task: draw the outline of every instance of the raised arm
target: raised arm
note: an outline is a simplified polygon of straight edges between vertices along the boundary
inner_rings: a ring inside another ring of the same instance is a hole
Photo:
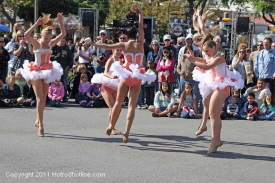
[[[59,22],[60,26],[61,33],[54,39],[52,39],[50,43],[51,47],[55,46],[58,42],[66,36],[66,32],[65,27],[63,21],[63,13],[58,12],[60,13],[57,14],[57,18]]]
[[[139,34],[138,41],[143,43],[144,41],[144,35],[143,20],[143,15],[142,10],[136,7],[132,7],[132,10],[139,14],[139,19],[138,26],[139,24],[138,32]]]
[[[202,19],[201,12],[202,8],[200,7],[196,8],[194,8],[194,11],[197,17],[197,21],[200,29],[201,30],[201,34],[206,35],[209,33],[206,31],[206,28],[204,24]]]
[[[33,45],[33,49],[36,50],[39,48],[39,42],[31,36],[31,35],[36,27],[37,27],[43,24],[44,19],[41,17],[39,17],[36,23],[26,31],[24,35],[26,39],[28,42],[29,43],[32,45]]]

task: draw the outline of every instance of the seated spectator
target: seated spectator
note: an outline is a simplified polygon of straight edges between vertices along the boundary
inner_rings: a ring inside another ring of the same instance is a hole
[[[172,116],[175,111],[177,110],[177,106],[173,105],[175,104],[175,96],[173,92],[172,91],[171,85],[169,85],[167,81],[163,81],[160,86],[160,87],[159,91],[155,94],[154,102],[154,106],[149,106],[148,110],[152,112],[152,116],[155,117],[163,117]]]
[[[259,78],[257,82],[257,85],[253,87],[250,87],[246,90],[245,95],[245,96],[249,93],[254,93],[255,95],[256,100],[255,100],[258,104],[260,107],[262,104],[264,99],[267,95],[271,95],[270,89],[268,88],[264,79]]]
[[[231,117],[238,118],[239,106],[238,108],[237,102],[237,98],[233,96],[230,97],[230,102],[227,106],[226,109],[227,107],[226,114],[227,112],[227,117]]]
[[[80,78],[81,81],[80,82],[79,88],[77,89],[79,90],[78,97],[80,101],[80,105],[86,105],[88,99],[87,94],[86,94],[90,86],[90,81],[89,83],[87,74],[82,74]]]
[[[21,70],[17,70],[15,73],[15,84],[17,84],[20,88],[20,96],[23,96],[23,88],[25,84],[26,86],[26,82],[23,77],[20,71]]]
[[[15,84],[15,77],[11,75],[8,75],[6,79],[6,84],[4,84],[2,88],[1,93],[3,100],[3,105],[6,107],[19,106],[17,105],[22,104],[24,98],[20,97],[20,88],[19,86]]]
[[[87,74],[88,78],[88,81],[90,81],[92,77],[92,73],[89,71],[87,71],[86,66],[81,64],[77,67],[77,68],[75,77],[73,82],[73,86],[71,91],[70,94],[70,98],[75,98],[75,102],[78,103],[81,101],[79,100],[77,95],[79,91],[78,89],[80,82],[80,78],[82,74]]]
[[[180,101],[179,103],[177,117],[186,118],[196,118],[197,110],[196,97],[193,93],[193,88],[191,84],[190,83],[186,83],[184,86],[184,89],[181,95],[180,96]]]
[[[35,107],[36,105],[36,98],[31,82],[31,80],[27,80],[27,82],[23,87],[23,96],[24,100],[22,105],[26,107],[31,106],[31,107]]]
[[[64,96],[64,87],[62,83],[58,80],[55,80],[50,86],[48,92],[48,96],[50,100],[51,107],[60,107],[60,105],[61,101]]]
[[[227,106],[230,102],[232,97],[235,97],[236,101],[236,103],[238,106],[239,111],[243,106],[246,101],[246,99],[243,99],[240,95],[240,91],[238,90],[233,90],[232,92],[232,96],[229,96],[226,100],[226,101],[225,105]]]
[[[247,101],[244,106],[244,110],[242,111],[241,109],[240,114],[241,118],[249,120],[256,120],[257,118],[258,108],[257,110],[258,106],[258,104],[259,103],[255,102],[255,94],[253,93],[249,93],[247,96]]]
[[[92,84],[91,84],[86,94],[87,94],[88,98],[86,106],[89,107],[100,107],[104,106],[105,103],[104,100],[101,95],[101,85],[99,84],[94,83]]]
[[[275,115],[275,103],[273,97],[271,95],[267,95],[264,100],[263,104],[260,106],[259,110],[260,116],[259,114],[259,119],[271,120],[274,119]]]

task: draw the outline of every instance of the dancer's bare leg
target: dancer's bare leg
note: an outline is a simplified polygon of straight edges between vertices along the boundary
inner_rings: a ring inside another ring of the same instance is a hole
[[[128,138],[132,124],[134,119],[135,113],[136,104],[140,93],[141,86],[139,83],[138,85],[132,86],[129,91],[129,97],[128,110],[127,115],[126,128],[126,132],[125,130],[124,135],[123,142],[126,143],[128,142]]]
[[[117,97],[114,105],[113,108],[111,115],[111,122],[108,128],[107,129],[106,134],[109,135],[110,135],[115,126],[120,114],[122,106],[122,104],[124,100],[127,95],[129,89],[130,88],[123,83],[124,82],[120,82],[119,87],[118,85]]]
[[[212,153],[216,152],[218,147],[222,145],[222,143],[220,139],[222,123],[221,124],[220,112],[221,114],[223,104],[228,95],[225,91],[221,90],[215,90],[212,95],[210,100],[209,109],[209,113],[211,122],[212,136],[212,140],[208,153]]]
[[[206,126],[209,115],[209,104],[212,93],[206,98],[203,98],[203,107],[204,105],[203,112],[202,121],[199,128],[198,129],[195,134],[197,136],[201,134],[207,130],[207,126]]]
[[[111,93],[111,92],[107,90],[103,90],[102,92],[101,90],[101,94],[104,99],[104,100],[109,108],[110,109],[108,117],[109,125],[110,127],[111,125],[110,126],[111,123],[111,115],[113,108],[114,105],[116,100],[117,92]],[[115,134],[120,133],[119,131],[114,129],[112,132],[112,135],[117,135]]]
[[[46,88],[45,84],[47,85],[49,84],[44,83],[44,81],[40,79],[38,80],[33,80],[32,83],[34,91],[36,96],[37,104],[36,108],[37,114],[37,118],[35,123],[37,124],[38,122],[38,128],[39,126],[38,132],[38,136],[44,136],[43,119],[43,113],[45,105],[46,97],[48,91],[44,91],[49,87],[47,86]]]

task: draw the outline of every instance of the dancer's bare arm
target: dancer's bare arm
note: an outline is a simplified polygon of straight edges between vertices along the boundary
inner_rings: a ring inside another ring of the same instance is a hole
[[[57,18],[58,20],[60,25],[61,33],[54,39],[52,39],[50,43],[51,47],[55,46],[56,44],[66,36],[66,32],[65,27],[63,21],[63,13],[58,12],[60,13],[57,14]]]
[[[198,61],[197,62],[197,57],[193,58],[189,57],[190,62],[192,62],[192,63],[200,68],[205,69],[203,70],[208,70],[215,67],[216,66],[225,62],[225,59],[221,57],[217,57],[212,59],[212,60],[209,61],[209,63],[202,63]],[[190,54],[185,54],[188,55]]]
[[[118,49],[123,49],[124,51],[125,46],[124,42],[122,42],[114,44],[103,44],[93,43],[92,41],[91,45],[97,47],[107,50]]]
[[[40,45],[40,43],[35,39],[31,36],[31,35],[36,27],[38,27],[38,26],[43,24],[44,19],[41,17],[39,17],[36,23],[26,31],[24,35],[26,39],[28,42],[29,43],[32,45],[33,45],[33,49],[35,50],[39,49]]]
[[[138,41],[142,43],[144,42],[144,35],[143,20],[143,15],[142,10],[136,7],[132,7],[132,10],[139,14],[139,27],[138,32],[139,34]]]
[[[200,7],[196,8],[194,8],[194,11],[197,17],[198,24],[201,30],[201,34],[206,35],[209,33],[206,31],[206,28],[202,20],[201,12],[202,8]]]
[[[104,72],[104,76],[109,77],[107,78],[116,79],[117,77],[118,76],[114,76],[110,74],[109,75],[109,71],[111,66],[114,62],[114,59],[113,58],[109,58],[107,62],[106,63]]]

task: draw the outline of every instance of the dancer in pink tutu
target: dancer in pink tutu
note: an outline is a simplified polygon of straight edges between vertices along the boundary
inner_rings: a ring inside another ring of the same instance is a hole
[[[110,110],[108,118],[109,120],[109,127],[111,124],[111,116],[114,104],[115,104],[116,99],[117,95],[117,91],[119,83],[119,80],[117,76],[112,75],[112,73],[110,70],[111,65],[117,62],[120,66],[122,64],[122,60],[120,58],[122,54],[122,50],[120,49],[115,49],[114,48],[112,57],[108,59],[107,63],[106,61],[105,69],[104,73],[98,73],[94,75],[91,81],[92,83],[96,83],[101,84],[101,94]],[[117,130],[114,128],[111,133],[111,135],[115,135],[122,132]]]
[[[110,69],[112,71],[112,75],[116,76],[121,80],[118,87],[117,98],[112,111],[111,118],[111,122],[109,126],[106,131],[107,136],[108,134],[109,136],[114,128],[120,114],[122,104],[129,91],[129,96],[128,111],[126,125],[126,130],[123,135],[123,142],[126,143],[128,142],[128,138],[135,114],[135,108],[136,104],[140,91],[141,86],[141,82],[146,82],[150,83],[156,80],[156,76],[153,72],[153,74],[145,73],[145,68],[141,68],[140,65],[144,55],[144,40],[143,17],[142,10],[136,7],[134,7],[131,9],[137,13],[129,12],[126,17],[127,18],[125,35],[129,36],[128,37],[128,42],[122,42],[115,44],[111,45],[105,44],[98,44],[92,43],[92,45],[105,49],[122,49],[125,58],[125,62],[122,67],[118,62],[113,63]],[[136,17],[136,13],[140,14],[139,15],[138,30],[135,28],[134,23]],[[137,34],[139,35],[137,39]]]
[[[64,28],[62,13],[58,13],[57,18],[60,24],[61,34],[54,39],[52,39],[53,35],[52,34],[52,29],[54,28],[53,21],[49,15],[44,15],[38,19],[36,23],[29,29],[26,31],[25,36],[28,42],[32,44],[35,56],[35,62],[31,62],[27,61],[23,64],[23,69],[20,69],[22,74],[25,79],[31,79],[34,91],[36,95],[37,104],[36,106],[37,114],[35,124],[36,127],[38,127],[38,137],[44,137],[43,114],[45,104],[49,86],[49,83],[60,79],[63,73],[63,70],[59,63],[55,61],[51,62],[50,57],[52,52],[51,48],[59,42],[63,38],[66,36],[65,26]],[[34,39],[31,35],[34,29],[42,24],[43,28],[41,35],[41,39],[39,40]]]

